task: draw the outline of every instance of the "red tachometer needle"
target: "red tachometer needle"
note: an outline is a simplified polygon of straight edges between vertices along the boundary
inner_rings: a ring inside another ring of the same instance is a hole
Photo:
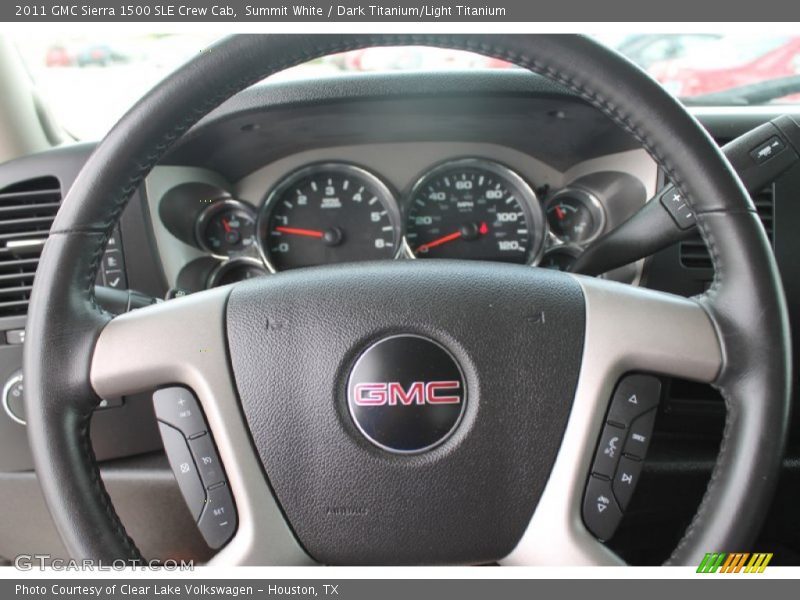
[[[565,218],[565,214],[562,209],[558,206],[556,206],[555,209],[556,214],[559,220],[563,220]]]
[[[425,244],[420,245],[416,250],[418,252],[425,252],[430,249],[441,245],[457,239],[463,236],[461,231],[458,231],[442,237]]]
[[[274,228],[276,231],[290,235],[294,235],[318,238],[322,238],[325,234],[321,231],[298,228],[286,227],[282,226],[278,226]]]
[[[230,233],[231,232],[231,228],[227,219],[222,219],[222,224],[224,229],[226,233]]]

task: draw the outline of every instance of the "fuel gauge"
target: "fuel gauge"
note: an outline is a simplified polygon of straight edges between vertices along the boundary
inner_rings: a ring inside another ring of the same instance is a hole
[[[547,219],[551,233],[560,241],[566,243],[583,245],[594,239],[602,232],[605,225],[605,213],[602,205],[595,196],[583,190],[575,188],[564,188],[549,199],[546,205]]]
[[[254,248],[255,240],[255,212],[253,208],[242,202],[232,199],[222,199],[207,207],[199,216],[196,225],[196,237],[199,246],[217,257],[228,257],[246,254],[250,248]]]

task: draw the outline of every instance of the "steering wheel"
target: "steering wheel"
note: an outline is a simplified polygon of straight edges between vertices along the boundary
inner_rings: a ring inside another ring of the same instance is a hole
[[[228,37],[164,80],[128,112],[97,147],[64,200],[41,258],[30,305],[24,359],[29,438],[44,496],[69,554],[77,558],[140,560],[140,554],[116,514],[101,481],[88,436],[90,417],[99,400],[180,384],[196,395],[221,458],[239,518],[235,536],[211,561],[220,564],[399,563],[622,564],[622,560],[591,535],[581,520],[581,505],[591,462],[614,388],[622,376],[636,372],[682,377],[715,385],[725,399],[727,416],[719,455],[702,502],[668,564],[697,564],[706,551],[741,551],[753,542],[772,496],[785,440],[790,398],[790,352],[787,311],[776,264],[750,198],[712,140],[676,100],[627,60],[582,36],[419,35],[247,36]],[[702,296],[689,299],[591,278],[518,266],[434,260],[365,263],[289,272],[195,294],[112,318],[94,303],[93,287],[104,245],[131,195],[172,144],[198,120],[235,93],[277,71],[326,55],[375,45],[425,45],[467,50],[505,60],[551,78],[601,111],[640,142],[692,206],[715,268],[714,284]],[[432,417],[405,421],[387,408],[385,391],[393,386],[389,362],[419,373],[419,385],[394,396],[394,404]],[[352,399],[355,377],[357,404],[384,404],[378,420],[361,419]]]

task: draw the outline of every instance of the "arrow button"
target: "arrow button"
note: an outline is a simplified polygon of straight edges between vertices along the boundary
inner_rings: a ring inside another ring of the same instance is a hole
[[[661,384],[659,379],[653,376],[636,374],[624,377],[618,384],[613,396],[607,421],[626,428],[639,416],[655,408],[659,403],[661,391]]]
[[[585,525],[597,538],[603,541],[610,539],[614,534],[622,518],[622,512],[617,503],[611,490],[611,482],[596,476],[591,476],[586,487],[582,511]]]

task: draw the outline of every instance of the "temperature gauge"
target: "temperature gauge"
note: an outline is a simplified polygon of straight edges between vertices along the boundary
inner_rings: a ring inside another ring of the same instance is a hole
[[[196,225],[196,237],[199,246],[217,257],[227,257],[245,254],[255,245],[255,212],[253,208],[246,204],[237,200],[225,199],[216,202],[208,207],[199,215]]]
[[[572,188],[567,188],[553,195],[546,205],[547,219],[551,233],[561,242],[582,245],[592,241],[603,231],[605,224],[605,213],[602,205],[595,196],[583,190]]]

